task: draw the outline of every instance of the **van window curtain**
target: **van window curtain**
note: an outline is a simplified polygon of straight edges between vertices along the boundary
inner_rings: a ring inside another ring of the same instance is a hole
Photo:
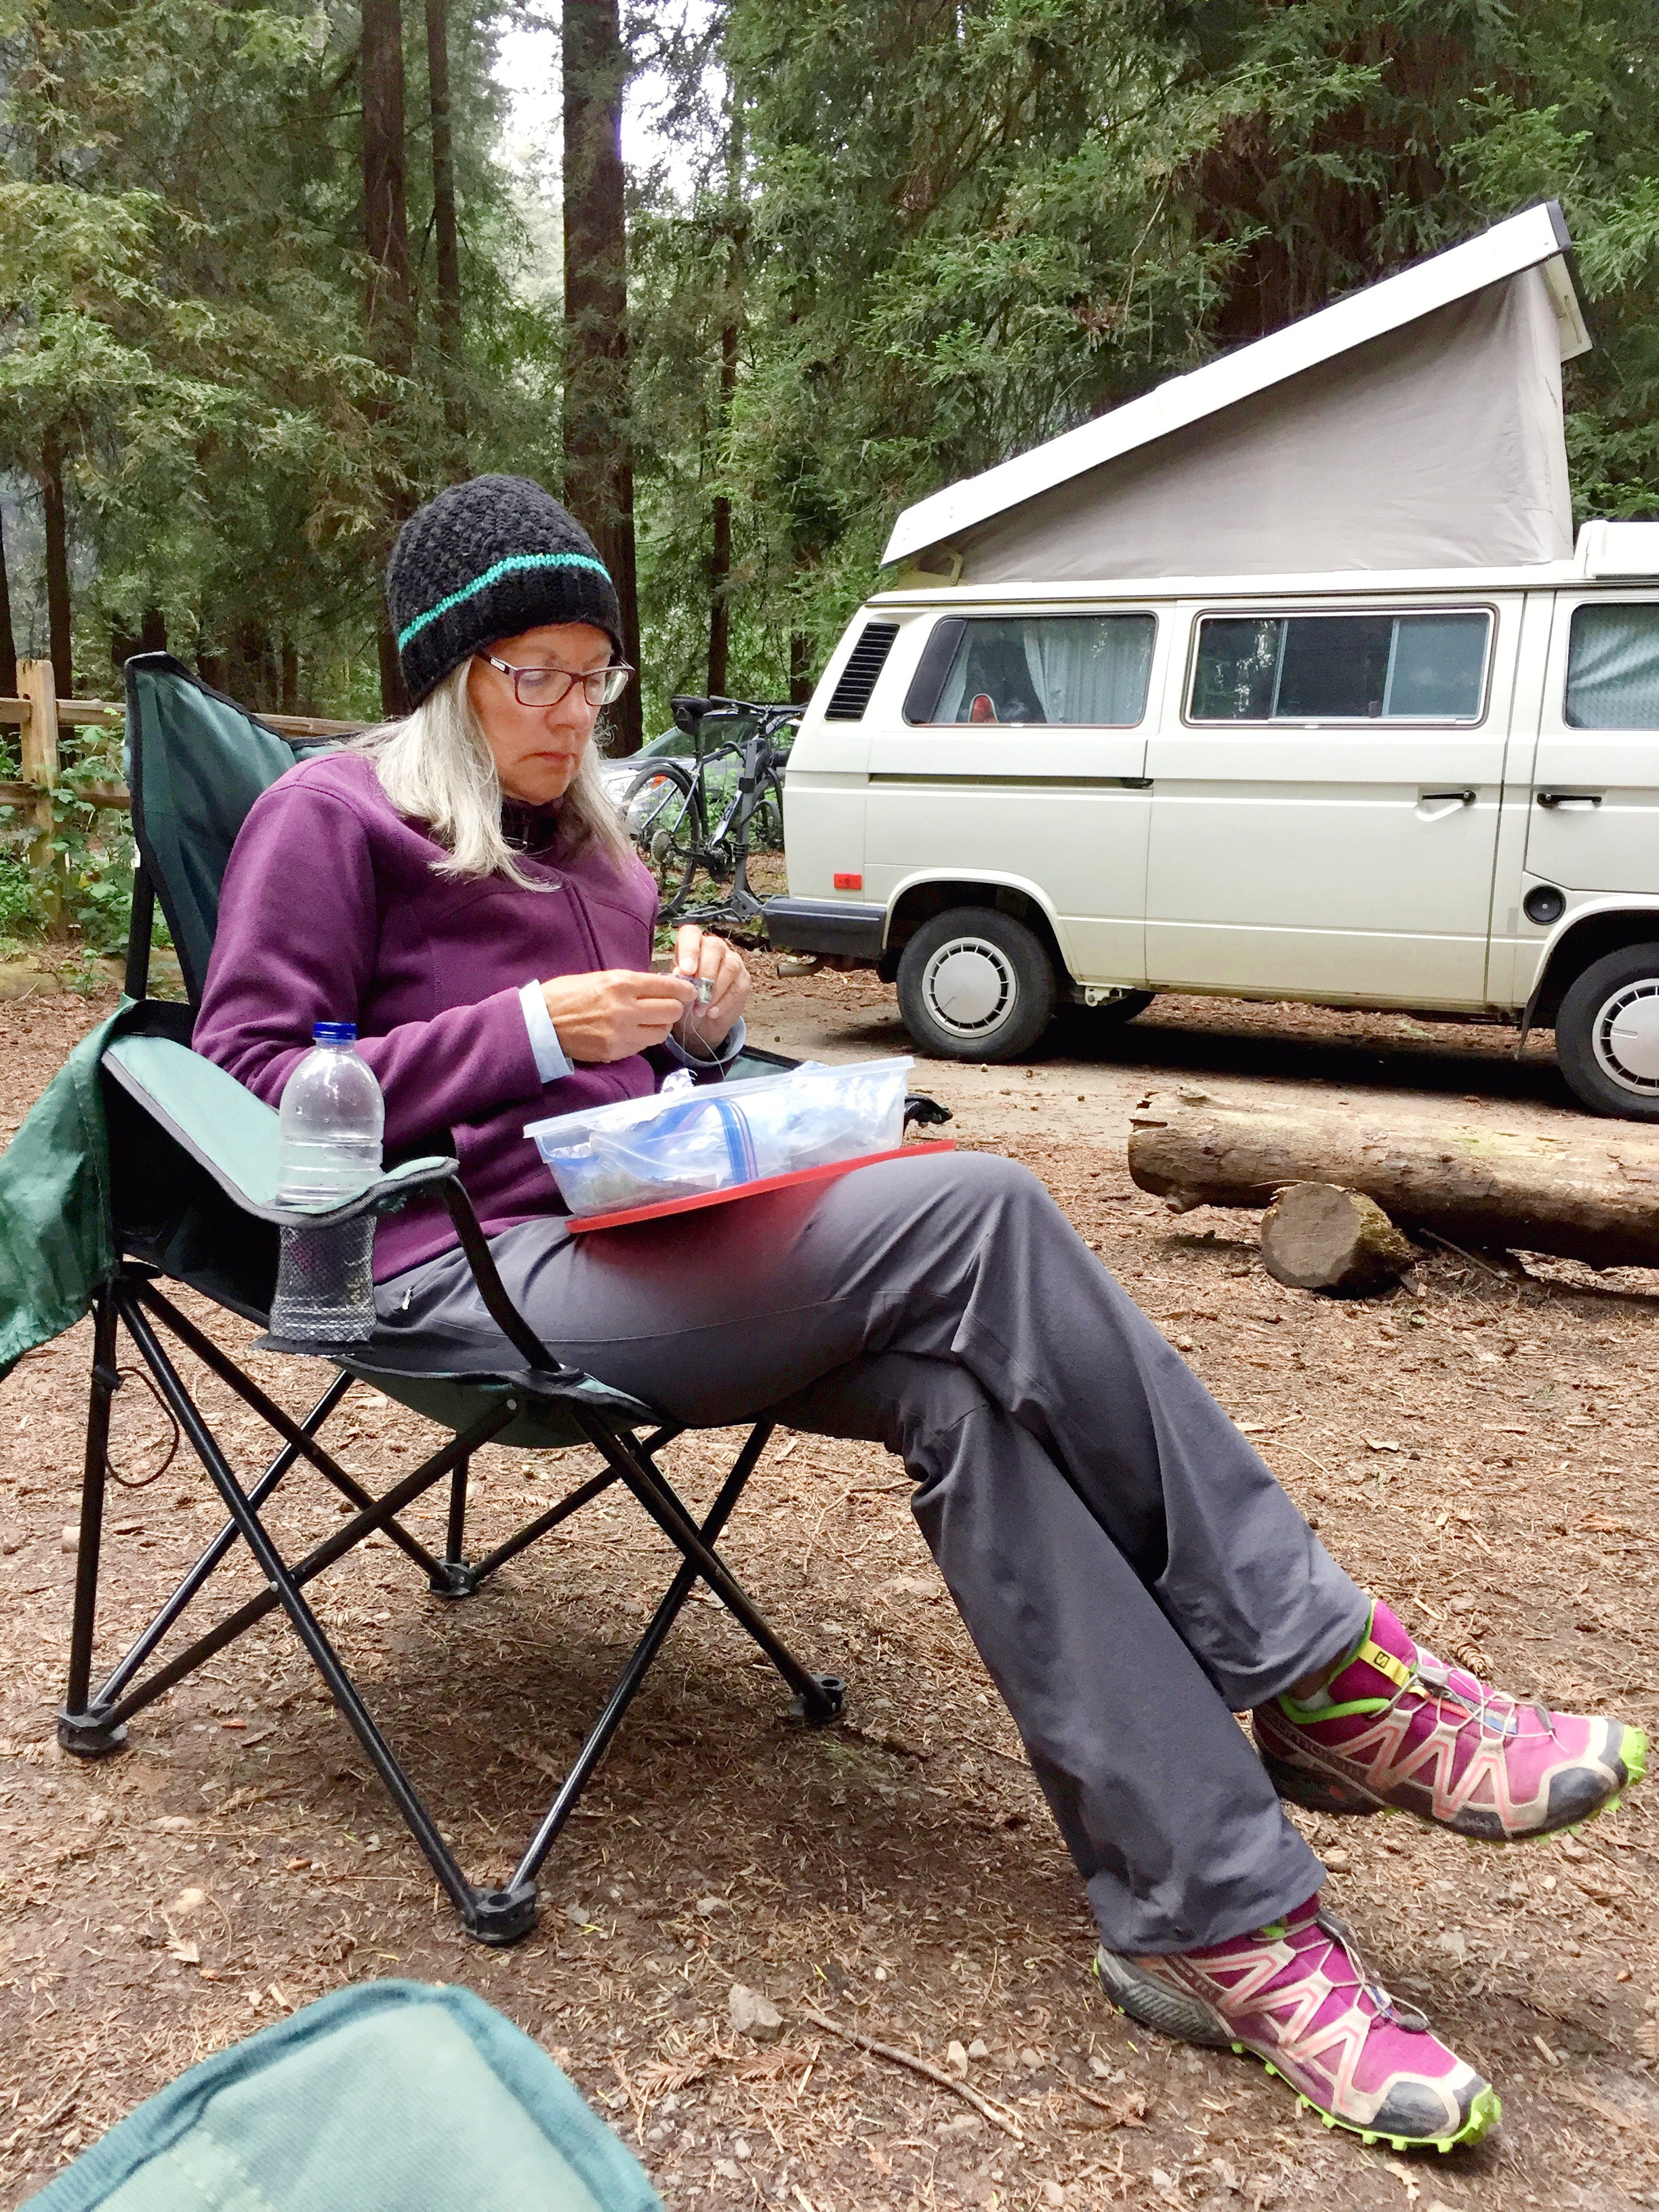
[[[975,697],[989,697],[998,722],[1087,726],[1132,726],[1141,720],[1146,703],[1156,622],[1150,613],[1118,616],[971,619],[940,697],[936,720],[957,723],[969,720]]]
[[[1564,716],[1570,727],[1639,730],[1659,730],[1659,602],[1577,607],[1572,617]]]
[[[1131,725],[1142,719],[1147,692],[1155,623],[1148,615],[1108,618],[1040,620],[1027,623],[1024,641],[1027,664],[1050,723]]]

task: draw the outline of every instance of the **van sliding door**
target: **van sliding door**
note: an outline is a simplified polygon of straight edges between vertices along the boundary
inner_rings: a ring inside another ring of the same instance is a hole
[[[940,617],[922,649],[898,726],[884,731],[871,754],[866,822],[871,881],[885,896],[919,876],[951,877],[1033,889],[1054,916],[1069,969],[1080,981],[1133,985],[1145,980],[1144,903],[1148,808],[1146,713],[1165,656],[1154,611],[1117,607],[1085,611],[1006,611]]]
[[[1455,1007],[1484,1004],[1493,867],[1521,600],[1456,603],[1191,608],[1186,681],[1148,749],[1154,793],[1148,867],[1147,964],[1153,984],[1364,1001],[1398,1000]]]

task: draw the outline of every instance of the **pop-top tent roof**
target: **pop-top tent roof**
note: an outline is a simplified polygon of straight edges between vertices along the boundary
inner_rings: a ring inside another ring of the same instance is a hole
[[[904,580],[980,584],[1180,575],[1526,565],[1569,556],[1573,538],[1562,413],[1560,363],[1591,346],[1569,259],[1568,234],[1558,204],[1545,203],[903,511],[891,532],[884,562],[906,563]]]

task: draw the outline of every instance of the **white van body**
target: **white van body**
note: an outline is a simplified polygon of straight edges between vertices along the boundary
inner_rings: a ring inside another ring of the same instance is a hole
[[[1563,1071],[1584,1102],[1601,1111],[1659,1118],[1659,523],[1589,523],[1571,558],[1517,568],[957,586],[883,592],[851,622],[805,714],[785,785],[788,894],[768,908],[773,944],[873,967],[898,981],[905,1018],[925,1048],[969,1059],[1008,1059],[1030,1048],[1061,996],[1132,1014],[1160,990],[1492,1016],[1556,1027]]]

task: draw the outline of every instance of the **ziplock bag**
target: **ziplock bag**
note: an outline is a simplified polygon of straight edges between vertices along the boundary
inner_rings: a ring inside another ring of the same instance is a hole
[[[811,1062],[777,1076],[664,1092],[545,1120],[526,1127],[574,1216],[608,1212],[741,1187],[744,1183],[897,1148],[902,1142],[908,1057],[833,1066]]]

